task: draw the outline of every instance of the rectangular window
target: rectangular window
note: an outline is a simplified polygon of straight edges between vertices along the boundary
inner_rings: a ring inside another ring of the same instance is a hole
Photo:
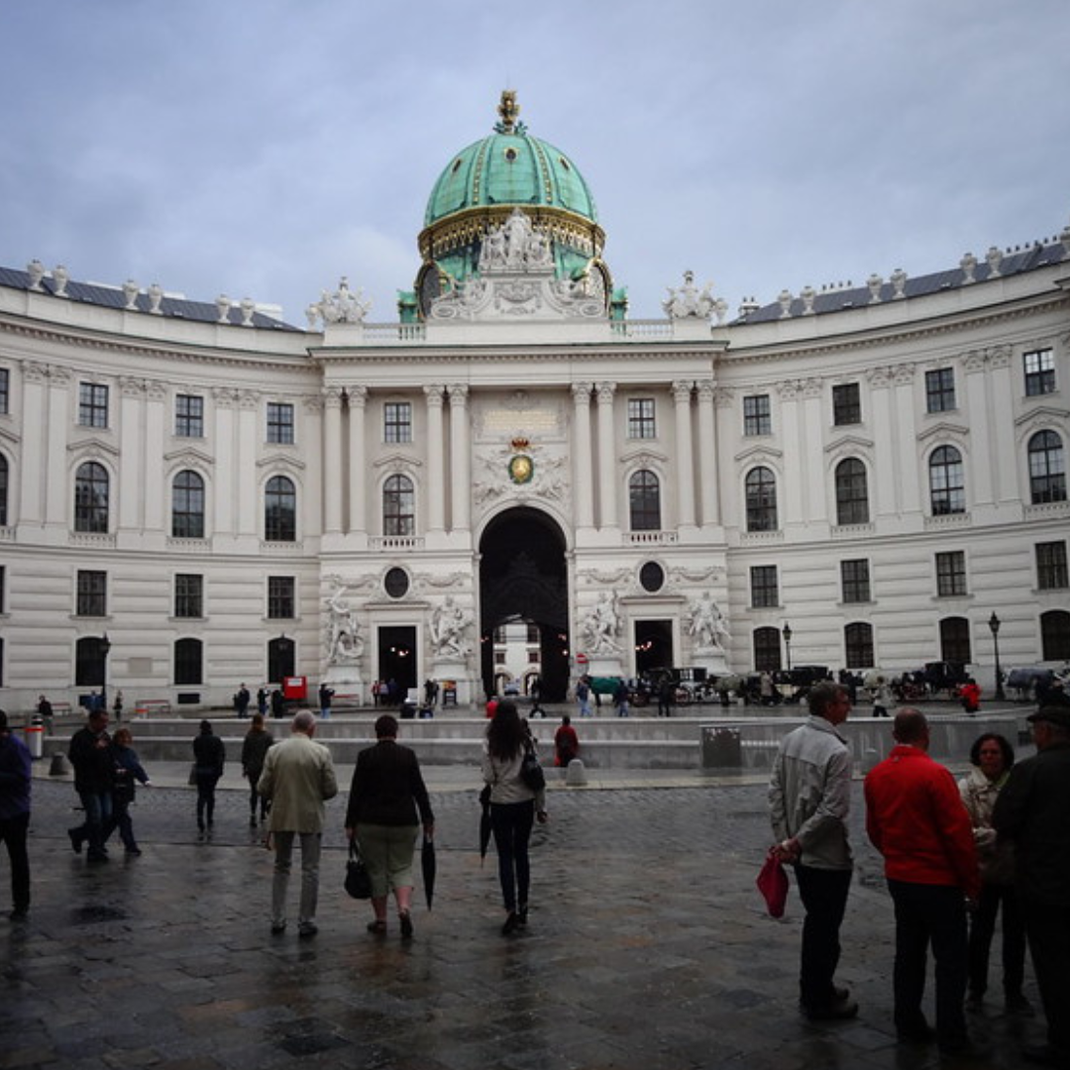
[[[937,413],[956,410],[956,404],[954,371],[951,367],[926,372],[925,380],[926,386],[926,401],[928,413]]]
[[[772,434],[770,400],[769,394],[743,397],[744,425],[744,434],[748,436]]]
[[[268,576],[268,619],[295,619],[295,578],[291,576]]]
[[[412,417],[411,404],[407,402],[386,402],[384,406],[384,443],[408,443],[412,441]]]
[[[5,613],[6,599],[6,566],[0,566],[0,614]]]
[[[1053,350],[1049,348],[1025,353],[1023,357],[1025,378],[1025,392],[1027,396],[1038,396],[1054,392],[1056,388]]]
[[[939,597],[962,596],[967,594],[966,581],[965,554],[961,551],[936,553],[937,587],[937,593]]]
[[[288,403],[268,402],[267,407],[267,443],[292,444],[294,440],[294,406]]]
[[[80,382],[79,387],[79,425],[88,427],[101,428],[108,428],[108,386],[99,384]]]
[[[862,422],[860,392],[859,384],[854,383],[833,386],[832,391],[834,424],[838,426],[858,424]]]
[[[203,397],[192,395],[178,394],[175,400],[175,435],[179,437],[187,437],[200,438],[204,437],[204,401]]]
[[[869,567],[869,562],[865,559],[856,559],[841,561],[842,599],[844,603],[866,603],[871,601]]]
[[[107,612],[107,573],[102,571],[79,570],[77,574],[77,600],[76,615],[82,617],[105,617]]]
[[[180,618],[203,618],[203,576],[199,574],[176,574],[174,588],[175,592],[174,609],[174,616]]]
[[[779,605],[777,566],[754,566],[750,568],[751,584],[751,604],[752,608],[775,607]]]
[[[1067,546],[1065,541],[1041,543],[1036,545],[1036,557],[1038,588],[1042,590],[1065,589],[1069,586],[1068,577]]]
[[[8,369],[0,368],[0,414],[6,414],[10,411],[9,406],[9,386],[10,378]]]
[[[655,411],[655,400],[651,398],[629,398],[628,403],[628,426],[627,435],[629,439],[652,439],[656,437]]]

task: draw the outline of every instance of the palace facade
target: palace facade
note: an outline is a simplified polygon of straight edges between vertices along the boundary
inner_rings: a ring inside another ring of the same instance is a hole
[[[569,156],[526,131],[507,93],[494,131],[449,159],[429,198],[413,292],[400,295],[397,322],[377,324],[345,281],[308,310],[307,330],[287,324],[249,302],[196,302],[132,282],[115,288],[78,282],[63,268],[0,269],[0,705],[27,710],[40,692],[73,702],[104,684],[134,703],[227,704],[241,681],[255,687],[297,674],[367,698],[372,680],[451,683],[464,703],[500,681],[501,637],[519,622],[546,698],[560,697],[578,671],[630,676],[657,666],[700,666],[719,673],[807,664],[901,671],[935,660],[963,661],[989,686],[996,662],[1060,666],[1070,655],[1066,455],[1070,426],[1070,226],[1054,239],[971,257],[936,275],[871,277],[864,286],[780,294],[771,304],[746,303],[736,314],[688,275],[670,292],[664,320],[635,322],[603,256],[605,238],[589,189]]]

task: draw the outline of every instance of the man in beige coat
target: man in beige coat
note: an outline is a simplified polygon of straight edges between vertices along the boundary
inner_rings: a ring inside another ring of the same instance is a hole
[[[324,802],[337,794],[337,783],[330,752],[324,745],[313,742],[317,720],[309,711],[302,711],[293,718],[290,738],[268,749],[258,787],[259,794],[271,801],[269,828],[276,854],[273,886],[271,932],[280,935],[286,928],[286,898],[290,872],[294,837],[298,834],[301,842],[302,876],[299,918],[299,935],[307,939],[316,935],[315,917],[318,897],[319,866],[325,811]]]

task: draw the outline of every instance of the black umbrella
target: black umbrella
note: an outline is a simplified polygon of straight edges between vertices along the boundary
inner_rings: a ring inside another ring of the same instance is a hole
[[[479,832],[479,841],[481,864],[485,858],[491,836],[492,829],[490,807],[490,786],[486,785],[482,790],[479,797],[482,810]]]
[[[421,857],[422,870],[427,906],[430,911],[432,907],[436,872],[436,857],[433,839],[425,833],[424,836]]]

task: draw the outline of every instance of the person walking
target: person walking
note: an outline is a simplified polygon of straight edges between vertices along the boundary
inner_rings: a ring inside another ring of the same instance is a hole
[[[313,938],[319,929],[316,924],[322,833],[325,821],[325,802],[337,794],[337,782],[330,750],[313,740],[317,721],[310,711],[300,711],[292,720],[290,738],[267,749],[258,790],[270,803],[268,823],[275,854],[271,909],[271,933],[278,935],[286,930],[286,903],[295,836],[300,839],[302,874],[298,924],[299,937]]]
[[[367,927],[370,932],[381,936],[387,932],[387,907],[390,890],[394,895],[401,936],[410,939],[414,931],[411,913],[413,882],[412,864],[418,826],[422,823],[425,837],[433,837],[434,816],[415,752],[397,743],[398,721],[392,715],[383,714],[375,722],[376,744],[359,752],[353,774],[345,822],[346,834],[351,842],[356,842],[370,874],[374,917]]]
[[[212,828],[214,820],[215,796],[216,786],[224,771],[225,761],[225,746],[221,738],[215,735],[210,721],[205,719],[200,722],[199,735],[193,739],[194,765],[194,778],[197,790],[196,812],[198,830],[203,834]]]
[[[262,686],[258,688],[256,699],[258,712],[262,718],[266,716],[268,711],[268,692],[266,688]]]
[[[74,784],[81,801],[85,819],[82,825],[67,830],[74,852],[80,853],[84,844],[88,842],[87,860],[91,862],[103,862],[109,860],[104,842],[104,830],[111,817],[114,768],[110,737],[107,730],[109,720],[107,710],[101,705],[90,710],[86,724],[71,737],[68,749],[68,757],[74,770]]]
[[[1070,1067],[1070,886],[1070,705],[1045,705],[1029,717],[1038,754],[1014,766],[994,805],[992,822],[1000,839],[1009,839],[1015,848],[1015,889],[1024,919],[1029,947],[1047,1025],[1047,1043],[1024,1047],[1023,1054],[1029,1062],[1056,1067]]]
[[[622,678],[616,683],[613,694],[613,701],[617,708],[617,716],[623,718],[629,716],[629,689],[626,681]]]
[[[776,843],[773,849],[782,862],[792,864],[806,915],[803,925],[799,984],[801,1012],[811,1020],[852,1019],[859,1008],[846,989],[835,985],[835,973],[841,955],[840,932],[852,879],[853,862],[847,832],[850,804],[852,762],[846,741],[837,729],[848,717],[852,706],[844,686],[824,681],[813,688],[808,697],[810,718],[783,738],[775,760],[768,792],[770,818]]]
[[[118,728],[112,738],[112,753],[114,764],[114,776],[112,792],[112,815],[105,828],[103,838],[106,843],[112,831],[118,829],[126,854],[138,857],[141,853],[133,832],[132,818],[129,813],[129,807],[134,802],[137,782],[149,787],[151,782],[132,746],[132,733],[127,727]]]
[[[966,903],[977,904],[982,889],[971,823],[952,774],[928,755],[930,736],[927,718],[917,709],[903,708],[893,720],[893,735],[896,742],[888,757],[869,773],[864,782],[867,836],[885,859],[884,871],[895,908],[894,1021],[900,1042],[921,1043],[935,1039],[922,1011],[929,945],[936,961],[936,1039],[942,1053],[956,1058],[982,1055],[968,1035],[964,1011],[968,972]]]
[[[1025,930],[1013,884],[1014,870],[1013,843],[1008,839],[998,840],[992,825],[992,814],[999,794],[1006,783],[1015,760],[1013,747],[1003,735],[986,733],[976,739],[970,750],[971,773],[957,782],[961,797],[970,816],[979,862],[982,884],[978,908],[969,916],[969,980],[967,1010],[982,1011],[987,986],[990,951],[998,915],[1002,906],[1002,961],[1005,1010],[1009,1014],[1032,1015],[1032,1008],[1022,992],[1026,944]]]
[[[579,708],[579,715],[582,717],[590,717],[591,713],[590,698],[591,694],[590,681],[589,677],[585,675],[580,677],[575,689],[575,695]]]
[[[670,717],[675,697],[675,685],[670,675],[666,673],[661,678],[657,687],[658,716]]]
[[[0,839],[6,846],[11,873],[12,909],[9,916],[13,922],[27,918],[31,897],[30,873],[27,846],[27,837],[31,805],[32,756],[24,742],[11,733],[6,712],[0,709]]]
[[[250,727],[244,738],[241,755],[242,771],[244,777],[248,780],[250,791],[249,800],[250,814],[249,823],[250,827],[256,827],[258,808],[261,823],[266,819],[269,801],[259,794],[258,785],[267,751],[274,744],[274,736],[266,729],[264,714],[258,711],[252,718]]]
[[[529,904],[530,876],[529,841],[535,819],[542,823],[547,820],[545,789],[534,789],[526,783],[522,774],[524,759],[530,748],[529,737],[514,702],[504,699],[488,724],[482,760],[483,780],[490,789],[491,824],[498,857],[499,878],[506,916],[501,933],[508,935],[527,925]]]
[[[276,688],[272,690],[270,697],[271,716],[276,719],[282,719],[284,712],[284,700],[282,692],[280,688]]]
[[[234,697],[234,704],[236,712],[238,718],[245,718],[248,714],[248,709],[251,699],[251,695],[246,685],[243,681]]]

